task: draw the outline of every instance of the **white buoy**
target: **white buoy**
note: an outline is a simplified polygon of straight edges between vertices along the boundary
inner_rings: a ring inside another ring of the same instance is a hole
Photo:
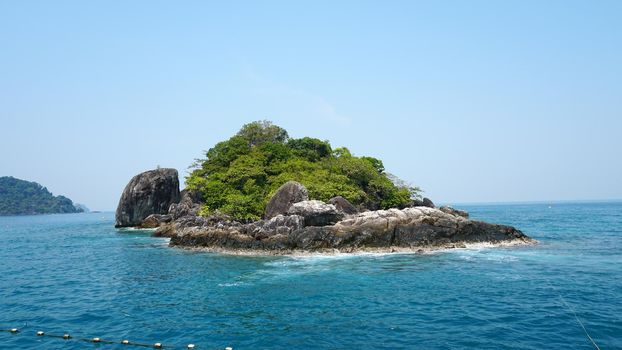
[[[94,337],[96,338],[92,338],[92,342],[99,342],[102,340],[98,337]]]
[[[71,339],[71,338],[70,334],[64,334],[63,337],[63,339]]]
[[[162,348],[162,344],[160,343],[155,343],[154,346],[156,348]]]
[[[9,330],[11,331],[9,332],[13,333],[17,333],[20,331],[16,328],[13,328]]]
[[[226,347],[225,350],[233,350],[233,348],[231,347]]]
[[[195,345],[193,344],[188,344],[187,347],[189,349],[194,349],[195,347]]]
[[[36,335],[39,336],[43,336],[45,333],[42,331],[37,331]]]
[[[122,343],[124,345],[128,345],[130,343],[129,340],[122,340],[121,344]]]

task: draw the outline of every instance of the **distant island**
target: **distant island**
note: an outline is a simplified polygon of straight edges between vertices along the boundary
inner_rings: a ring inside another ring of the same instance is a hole
[[[47,190],[47,188],[35,182],[26,181],[9,176],[0,177],[0,216],[15,215],[31,215],[46,214],[69,213],[77,213],[89,211],[83,204],[74,204],[71,199],[61,195],[55,196]]]
[[[474,243],[502,245],[529,244],[536,242],[514,227],[492,224],[470,219],[467,212],[449,207],[437,208],[431,200],[421,196],[421,190],[400,180],[386,171],[380,159],[364,156],[354,156],[346,147],[332,148],[329,142],[310,137],[290,138],[287,131],[267,121],[245,124],[237,134],[207,150],[204,158],[196,161],[194,169],[186,179],[187,188],[180,192],[178,173],[175,169],[160,168],[144,172],[133,177],[123,191],[116,211],[115,227],[157,228],[154,235],[169,237],[171,246],[204,249],[210,251],[247,254],[293,254],[311,252],[326,253],[368,251],[393,252],[462,247]]]

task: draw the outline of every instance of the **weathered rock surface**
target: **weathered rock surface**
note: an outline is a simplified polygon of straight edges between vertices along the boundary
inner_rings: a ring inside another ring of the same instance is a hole
[[[452,207],[448,206],[441,206],[439,209],[444,212],[449,214],[461,216],[468,219],[470,217],[469,216],[468,212],[462,210],[456,209]]]
[[[152,214],[145,218],[140,225],[140,228],[156,228],[162,225],[163,224],[171,222],[173,220],[172,216],[168,215],[154,214]]]
[[[435,208],[435,206],[431,199],[424,197],[422,202],[423,206],[431,208]]]
[[[337,210],[342,212],[345,214],[354,214],[358,213],[358,212],[357,208],[352,205],[348,200],[341,196],[337,196],[332,198],[327,202],[330,204],[334,205],[337,209]]]
[[[325,203],[318,200],[312,200],[308,201],[304,201],[295,203],[291,205],[287,212],[288,215],[297,215],[303,217],[305,226],[324,226],[334,224],[336,223],[344,217],[343,213],[338,211],[334,205]]]
[[[200,218],[185,217],[159,228],[155,234],[171,237],[170,246],[201,247],[214,250],[235,252],[246,251],[261,253],[286,254],[299,251],[332,251],[337,250],[345,252],[380,249],[388,250],[404,248],[409,249],[442,248],[459,246],[468,243],[489,242],[494,244],[505,243],[530,243],[534,241],[513,227],[469,220],[462,216],[448,213],[439,209],[424,207],[370,211],[348,216],[334,224],[323,226],[307,226],[305,217],[297,214],[285,216],[279,215],[270,219],[244,224]]]
[[[202,199],[200,192],[187,189],[183,189],[180,194],[181,199],[180,199],[179,203],[173,203],[169,206],[168,213],[173,219],[177,219],[184,216],[197,216],[201,208]]]
[[[278,215],[286,214],[292,204],[299,202],[308,200],[308,190],[301,184],[294,181],[289,181],[281,186],[272,197],[266,206],[264,218],[266,219],[270,219]]]
[[[171,204],[178,202],[180,198],[178,174],[176,169],[163,168],[144,172],[133,177],[125,188],[123,192],[116,210],[115,221],[115,227],[139,226],[145,218],[152,214],[167,214]]]
[[[425,197],[422,199],[414,199],[411,206],[414,207],[420,207],[422,206],[431,208],[435,208],[435,206],[433,202],[429,198]]]

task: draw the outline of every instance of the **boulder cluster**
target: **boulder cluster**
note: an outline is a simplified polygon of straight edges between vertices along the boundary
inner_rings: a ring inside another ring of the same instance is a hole
[[[177,172],[172,169],[160,169],[140,174],[133,178],[125,189],[117,210],[117,226],[136,226],[146,228],[157,228],[154,235],[170,237],[170,246],[199,247],[217,251],[239,252],[244,251],[283,254],[304,251],[343,251],[413,249],[452,247],[479,242],[502,243],[531,243],[531,239],[513,227],[470,220],[467,212],[449,207],[436,208],[429,198],[414,202],[409,208],[368,211],[357,208],[340,195],[326,202],[309,199],[308,190],[301,184],[291,180],[280,187],[267,204],[263,220],[247,223],[238,222],[224,215],[198,216],[202,200],[199,193],[186,190],[179,192],[178,187]]]

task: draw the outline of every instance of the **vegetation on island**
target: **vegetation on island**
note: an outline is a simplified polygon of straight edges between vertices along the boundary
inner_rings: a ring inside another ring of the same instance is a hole
[[[70,199],[63,196],[55,196],[44,187],[38,183],[17,179],[13,177],[6,176],[0,178],[0,215],[28,215],[43,214],[66,213],[75,213],[84,211],[83,207],[77,207]]]
[[[409,186],[387,173],[381,160],[371,157],[356,157],[345,147],[333,149],[329,142],[310,137],[290,138],[286,130],[267,121],[258,121],[244,125],[238,133],[227,140],[219,143],[205,153],[205,158],[197,160],[191,173],[185,180],[189,189],[201,191],[205,204],[201,211],[202,215],[221,213],[229,215],[240,220],[255,220],[261,217],[267,203],[276,190],[287,181],[293,180],[301,183],[308,189],[310,198],[326,201],[335,196],[342,196],[355,205],[372,210],[408,206],[420,192],[419,188]]]

